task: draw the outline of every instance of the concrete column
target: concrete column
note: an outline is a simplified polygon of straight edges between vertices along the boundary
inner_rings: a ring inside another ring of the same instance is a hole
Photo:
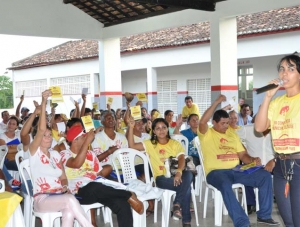
[[[232,100],[234,97],[236,102],[238,102],[238,94],[237,71],[237,28],[236,17],[230,18],[211,18],[211,33],[211,40],[210,44],[211,48],[211,99],[213,103],[220,94],[226,95],[228,101]],[[222,107],[228,104],[223,102]]]
[[[148,112],[155,108],[156,109],[158,108],[157,95],[157,72],[155,68],[153,68],[149,67],[148,69],[147,67],[147,86],[148,104]]]
[[[111,108],[116,109],[122,107],[122,92],[121,71],[120,48],[120,41],[119,37],[114,39],[99,40],[99,55],[100,89],[100,109],[106,109],[107,101],[108,97],[113,97],[113,102]]]
[[[99,74],[97,73],[91,73],[90,76],[90,81],[91,87],[90,85],[91,91],[90,90],[91,96],[91,103],[96,102],[98,103],[99,110],[100,108],[100,91]]]

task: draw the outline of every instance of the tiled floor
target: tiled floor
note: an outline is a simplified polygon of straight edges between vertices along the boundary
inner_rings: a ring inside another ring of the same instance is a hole
[[[197,201],[199,224],[200,227],[212,227],[215,225],[214,224],[213,198],[212,200],[211,196],[208,202],[207,216],[204,220],[203,215],[203,202],[199,203],[199,197],[196,197]],[[147,227],[161,227],[161,203],[159,203],[158,220],[157,224],[153,222],[154,218],[153,214],[152,216],[147,217]],[[275,221],[279,221],[281,224],[281,226],[284,226],[281,219],[277,208],[276,203],[274,203],[272,216]],[[253,213],[249,215],[251,226],[252,227],[263,227],[268,225],[261,224],[257,224],[256,221],[256,215],[257,214]],[[222,222],[222,227],[233,227],[233,223],[228,215],[223,215]],[[108,227],[111,225],[107,224],[105,225],[103,221],[103,217],[102,214],[99,216],[97,216],[97,223],[98,227],[99,227],[103,226]],[[176,221],[171,218],[170,217],[170,222],[169,226],[172,227],[181,227],[182,225],[180,221]],[[113,222],[114,227],[118,226],[116,218],[116,215],[113,214]],[[192,227],[196,226],[194,213],[192,213]],[[41,227],[41,223],[38,219],[36,222],[36,227]]]
[[[199,197],[196,197],[197,201],[199,224],[200,227],[213,227],[214,225],[213,199],[211,198],[208,202],[208,206],[207,215],[205,219],[203,217],[203,202],[199,203]],[[147,227],[161,227],[161,206],[159,203],[158,222],[156,223],[153,222],[154,218],[153,214],[152,216],[147,217]],[[233,223],[228,215],[223,215],[222,223],[222,227],[233,227]],[[273,208],[273,213],[272,215],[274,220],[280,222],[282,227],[283,226],[282,221],[277,208],[277,207],[275,202]],[[255,213],[252,213],[249,217],[250,219],[251,227],[263,227],[268,225],[261,224],[257,224],[256,222],[256,218],[257,218]],[[180,221],[176,221],[171,218],[170,217],[170,222],[169,226],[172,227],[181,227],[182,225]],[[108,224],[104,225],[102,215],[97,217],[97,223],[98,227],[103,226],[107,227],[111,225]],[[192,227],[196,226],[194,213],[192,213]],[[116,221],[116,217],[117,216],[113,215],[114,225],[116,227],[118,226]]]

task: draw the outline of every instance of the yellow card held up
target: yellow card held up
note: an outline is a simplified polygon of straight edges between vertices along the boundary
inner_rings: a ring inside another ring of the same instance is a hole
[[[93,102],[92,106],[93,104],[93,109],[98,110],[99,110],[98,103],[97,102]]]
[[[107,104],[112,105],[113,99],[112,97],[108,97],[107,102]]]
[[[89,115],[90,116],[85,116],[81,117],[86,133],[90,131],[90,130],[94,130],[95,129],[91,116]]]
[[[149,101],[147,99],[147,97],[145,93],[137,93],[136,95],[139,101],[145,102]]]
[[[155,111],[153,115],[153,118],[156,119],[156,118],[160,118],[160,113],[157,111]]]
[[[131,112],[131,116],[135,119],[133,120],[140,120],[142,117],[141,112],[141,108],[139,104],[138,106],[134,106],[130,107]]]
[[[64,102],[63,97],[61,90],[62,89],[58,86],[52,86],[48,89],[50,89],[52,93],[51,99],[52,97],[52,103],[63,102]]]

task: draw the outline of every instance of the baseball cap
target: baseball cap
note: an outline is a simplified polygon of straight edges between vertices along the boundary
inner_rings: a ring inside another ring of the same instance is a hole
[[[22,107],[21,112],[21,113],[25,111],[29,111],[30,110],[26,107]]]
[[[83,131],[83,129],[81,125],[77,125],[73,126],[68,130],[67,135],[66,137],[67,141],[71,142],[82,135],[86,135]]]

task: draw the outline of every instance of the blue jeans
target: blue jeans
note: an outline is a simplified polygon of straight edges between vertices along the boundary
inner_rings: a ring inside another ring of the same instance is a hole
[[[5,164],[4,163],[2,170],[5,177],[8,183],[9,182],[13,180],[13,178],[10,173],[9,173]]]
[[[255,195],[254,190],[254,188],[249,186],[245,186],[246,198],[247,204],[248,206],[251,205],[253,206],[256,205]]]
[[[156,183],[157,187],[164,189],[166,189],[176,191],[176,196],[174,201],[173,204],[179,204],[182,210],[182,223],[190,223],[191,221],[190,205],[191,195],[191,183],[193,178],[193,174],[189,171],[183,171],[182,174],[182,182],[179,186],[175,187],[174,184],[174,178],[167,178],[164,176],[160,176],[156,177]]]
[[[7,159],[5,159],[4,164],[5,164],[7,169],[9,170],[18,171],[18,168],[16,163],[15,160],[11,161]]]
[[[295,161],[293,169],[294,173],[291,181],[290,182],[290,188],[288,197],[286,199],[284,193],[287,180],[284,177],[285,172],[289,171],[291,159],[281,160],[277,157],[274,171],[273,169],[274,177],[273,175],[274,191],[275,195],[278,206],[279,212],[283,220],[286,227],[300,227],[300,159],[295,159]]]
[[[225,169],[223,170],[214,170],[210,172],[207,176],[207,182],[216,188],[221,192],[224,202],[230,216],[233,221],[235,227],[245,227],[250,225],[249,219],[245,212],[242,208],[240,204],[237,200],[235,194],[232,189],[232,184],[240,183],[246,186],[257,187],[259,190],[259,201],[260,209],[257,213],[258,218],[265,219],[270,219],[272,211],[272,181],[270,173],[262,169],[260,169],[250,174],[241,173],[230,169]]]

